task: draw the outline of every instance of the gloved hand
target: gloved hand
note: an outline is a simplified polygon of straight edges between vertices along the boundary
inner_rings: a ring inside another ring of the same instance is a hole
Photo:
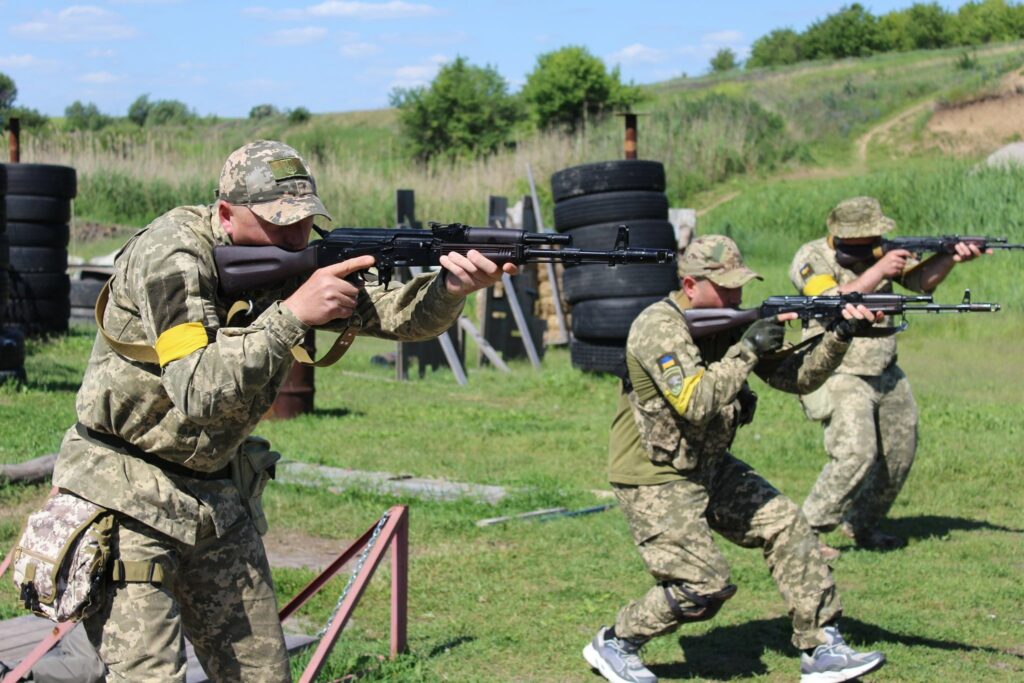
[[[755,414],[758,398],[756,393],[745,383],[741,388],[737,395],[740,406],[737,421],[737,426],[743,426],[751,423]]]
[[[785,325],[773,317],[758,320],[747,328],[740,341],[759,357],[780,349],[784,341]]]
[[[827,329],[835,334],[840,341],[845,342],[851,341],[854,337],[863,336],[871,330],[875,323],[873,319],[843,318],[837,318],[829,325]]]

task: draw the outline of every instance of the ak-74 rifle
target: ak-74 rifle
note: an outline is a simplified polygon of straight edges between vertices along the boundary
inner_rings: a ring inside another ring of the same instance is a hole
[[[745,327],[760,319],[788,313],[797,313],[797,318],[805,327],[812,321],[819,321],[827,327],[832,323],[841,319],[846,304],[863,305],[873,312],[881,312],[888,316],[900,316],[902,320],[899,326],[875,327],[863,336],[878,337],[891,336],[905,329],[908,325],[905,316],[909,313],[951,313],[994,312],[1001,309],[998,303],[972,303],[969,289],[965,291],[961,304],[934,304],[932,295],[916,295],[910,296],[888,293],[868,293],[852,292],[838,295],[818,296],[785,295],[768,297],[759,307],[747,309],[729,308],[696,308],[683,311],[684,317],[693,339],[714,335],[724,331]]]
[[[926,253],[956,254],[955,245],[961,242],[976,245],[982,252],[988,249],[999,250],[1009,250],[1024,249],[1024,244],[1009,244],[1007,238],[980,236],[947,235],[943,236],[899,237],[889,239],[883,238],[879,242],[872,244],[854,244],[846,243],[840,238],[831,238],[835,249],[837,262],[845,268],[867,261],[873,261],[879,259],[887,252],[898,249],[904,249],[916,254]]]
[[[339,228],[328,232],[316,229],[321,237],[302,250],[290,251],[272,246],[219,246],[214,248],[214,257],[219,275],[219,284],[223,294],[232,295],[273,285],[294,277],[306,277],[319,268],[363,255],[374,255],[377,280],[386,286],[392,278],[395,268],[413,266],[425,267],[439,265],[441,256],[453,251],[462,254],[476,250],[499,265],[550,262],[573,263],[639,264],[670,263],[676,255],[673,249],[630,248],[628,244],[628,226],[620,226],[615,244],[611,250],[586,250],[571,247],[571,235],[539,233],[512,229],[471,227],[458,223],[446,224],[430,223],[430,230],[411,229]]]

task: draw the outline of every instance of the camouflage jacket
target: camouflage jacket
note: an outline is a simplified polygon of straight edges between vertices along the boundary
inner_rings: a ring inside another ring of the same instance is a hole
[[[121,357],[98,333],[76,403],[78,421],[90,430],[114,436],[151,455],[202,472],[215,472],[228,465],[274,399],[292,364],[291,348],[301,342],[309,328],[280,303],[299,285],[298,280],[259,294],[242,326],[226,326],[227,312],[233,301],[220,298],[212,247],[231,243],[211,206],[175,208],[132,237],[118,255],[103,323],[107,333],[119,342],[141,342],[155,347],[161,361],[159,365]],[[178,477],[136,458],[85,440],[72,428],[66,436],[54,474],[54,483],[102,506],[122,512],[173,537],[192,542],[197,498],[223,510],[222,524],[233,522],[230,500],[238,497],[221,482]],[[410,341],[435,336],[456,321],[464,299],[448,294],[442,279],[427,273],[402,286],[368,286],[360,293],[355,314],[340,326],[357,326],[359,334]]]
[[[828,238],[822,238],[803,245],[796,253],[789,269],[790,280],[802,295],[836,295],[838,287],[856,280],[862,272],[845,268],[836,261],[834,249],[828,244]],[[856,338],[836,373],[869,376],[879,376],[896,358],[896,336],[875,338]],[[903,275],[894,282],[913,291],[920,291],[918,261],[910,259]],[[887,293],[893,291],[893,281],[883,280],[874,291]],[[822,326],[818,323],[812,323],[805,331],[805,337],[821,334]],[[881,325],[892,325],[895,321],[888,319]]]
[[[727,452],[738,427],[740,403],[737,397],[752,370],[772,387],[791,393],[806,393],[820,386],[839,364],[848,346],[830,332],[806,347],[775,360],[760,360],[739,340],[743,331],[692,340],[681,313],[690,303],[680,291],[646,308],[633,323],[627,341],[626,354],[629,382],[625,384],[612,429],[609,451],[609,480],[613,483],[635,485],[659,484],[679,478],[708,458],[717,458]]]

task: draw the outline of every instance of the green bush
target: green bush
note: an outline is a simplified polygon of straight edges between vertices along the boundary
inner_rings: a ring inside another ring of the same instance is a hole
[[[263,119],[278,115],[280,113],[276,107],[271,104],[261,104],[251,107],[249,114],[249,118],[254,120]]]
[[[710,68],[712,73],[723,73],[737,69],[739,66],[735,52],[728,48],[720,48],[710,61]]]
[[[145,125],[149,112],[152,106],[148,99],[148,95],[144,94],[139,96],[129,107],[127,114],[128,119],[141,127]]]
[[[767,67],[794,64],[804,59],[804,50],[801,36],[790,28],[774,30],[768,34],[755,40],[751,47],[751,53],[746,62],[746,68]]]
[[[97,131],[109,125],[113,121],[112,117],[101,113],[96,104],[92,103],[85,104],[77,100],[65,108],[64,117],[65,115],[64,125],[66,129],[74,131]]]
[[[78,197],[76,201],[76,214],[87,219],[140,226],[145,225],[161,214],[179,205],[198,204],[209,204],[212,198],[213,181],[190,180],[177,186],[162,180],[142,180],[119,172],[81,173],[78,178]]]
[[[301,106],[288,111],[288,122],[294,124],[300,124],[309,121],[311,117],[311,112],[306,108]]]

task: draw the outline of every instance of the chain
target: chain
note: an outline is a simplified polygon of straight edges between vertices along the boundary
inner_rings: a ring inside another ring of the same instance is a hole
[[[369,553],[373,548],[379,536],[389,517],[390,513],[386,511],[379,520],[373,531],[371,536],[360,555],[345,587],[338,599],[334,608],[328,620],[323,628],[314,636],[316,640],[321,640],[331,627],[348,593],[360,572],[367,558]]]

